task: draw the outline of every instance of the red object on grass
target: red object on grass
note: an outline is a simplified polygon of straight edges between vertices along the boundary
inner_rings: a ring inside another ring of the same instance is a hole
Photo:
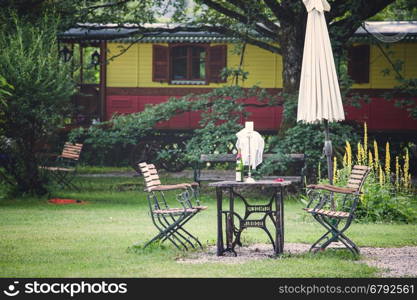
[[[277,182],[284,182],[284,179],[282,178],[278,178],[273,181]]]
[[[58,204],[72,204],[77,203],[75,204],[80,204],[84,203],[83,201],[79,200],[71,199],[67,199],[53,198],[48,200],[49,203]]]

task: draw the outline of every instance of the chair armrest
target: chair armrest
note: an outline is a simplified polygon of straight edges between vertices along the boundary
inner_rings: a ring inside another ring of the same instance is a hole
[[[182,190],[186,190],[186,189],[191,187],[191,185],[189,184],[175,184],[171,185],[160,185],[153,187],[151,187],[147,190],[152,191],[166,191],[182,189]]]
[[[340,187],[328,184],[318,184],[316,185],[309,185],[308,184],[307,189],[314,190],[323,190],[337,193],[348,194],[353,194],[357,192],[357,189],[353,188],[344,187]]]

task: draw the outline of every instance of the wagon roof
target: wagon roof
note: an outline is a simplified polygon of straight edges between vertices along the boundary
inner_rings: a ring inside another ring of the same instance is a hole
[[[59,34],[60,40],[68,42],[110,40],[118,42],[138,42],[142,43],[177,42],[198,43],[229,42],[238,41],[238,38],[224,35],[224,34],[202,30],[197,27],[193,26],[177,24],[166,24],[158,23],[156,24],[147,24],[138,26],[134,24],[125,24],[121,26],[116,24],[106,24],[102,25],[96,24],[79,24],[75,27]],[[402,40],[411,41],[417,41],[417,21],[370,21],[364,22],[363,26],[359,27],[351,39],[352,42],[363,41],[369,41],[374,37],[384,42],[394,42]]]

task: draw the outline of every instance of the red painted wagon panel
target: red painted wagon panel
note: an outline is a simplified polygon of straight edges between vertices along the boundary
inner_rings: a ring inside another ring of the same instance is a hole
[[[346,120],[348,120],[355,121],[359,123],[363,123],[365,122],[369,123],[370,115],[370,104],[364,103],[363,100],[360,104],[360,107],[354,107],[349,105],[345,105],[344,107]]]
[[[190,129],[191,127],[190,113],[187,112],[180,115],[174,117],[167,121],[159,122],[155,128],[162,129]],[[165,102],[171,97],[168,96],[138,96],[139,100],[138,111],[144,111],[146,104],[157,104]]]
[[[112,95],[107,97],[106,109],[107,115],[107,119],[109,119],[115,114],[124,114],[133,113],[138,111],[137,102],[137,96]]]
[[[417,120],[412,120],[409,116],[407,111],[402,108],[396,107],[394,101],[388,101],[383,98],[373,98],[370,104],[370,117],[369,128],[375,130],[417,130]]]
[[[405,110],[401,108],[395,107],[394,102],[374,97],[370,103],[362,103],[360,108],[345,105],[346,119],[360,123],[367,122],[369,131],[386,131],[417,130],[417,121],[410,118]],[[144,110],[147,104],[158,104],[167,101],[169,96],[108,95],[107,100],[107,118],[110,118],[114,113],[123,114],[138,112]],[[247,106],[247,111],[251,113],[246,121],[253,121],[255,124],[255,129],[261,131],[274,131],[278,129],[281,123],[283,107],[263,107]],[[199,128],[199,122],[201,118],[200,112],[188,112],[174,117],[168,121],[161,122],[157,124],[156,128],[161,129],[170,129],[174,130],[179,129],[183,130]],[[245,100],[245,104],[259,104],[255,98]],[[241,117],[239,122],[243,124],[245,120]]]

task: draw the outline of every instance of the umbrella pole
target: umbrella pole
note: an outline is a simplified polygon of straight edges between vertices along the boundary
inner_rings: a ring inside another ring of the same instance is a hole
[[[329,135],[329,129],[328,120],[324,120],[325,134],[325,142],[323,151],[327,159],[328,173],[329,183],[332,184],[333,184],[333,163],[332,158],[333,154],[332,145]]]
[[[329,184],[333,185],[333,162],[332,158],[333,154],[332,145],[329,135],[329,127],[328,120],[324,120],[325,134],[325,142],[323,151],[326,157],[327,161]],[[331,207],[334,211],[335,207],[334,202],[333,193],[330,194],[331,202]]]

